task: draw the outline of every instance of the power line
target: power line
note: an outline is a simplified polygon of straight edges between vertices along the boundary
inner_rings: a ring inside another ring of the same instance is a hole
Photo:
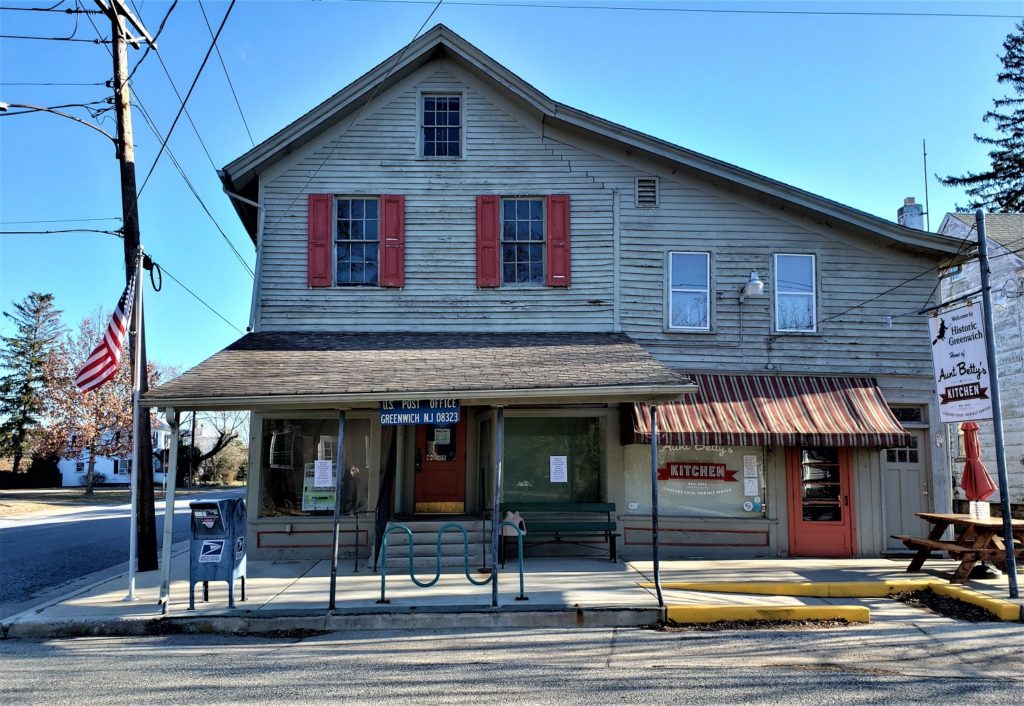
[[[0,221],[0,225],[18,225],[48,223],[89,222],[116,220],[121,220],[120,216],[114,217],[96,218],[53,219],[27,220]]]
[[[120,231],[104,231],[90,227],[70,227],[70,229],[59,229],[51,231],[0,231],[0,236],[49,236],[68,233],[101,233],[110,236],[116,236],[119,238],[124,238]]]
[[[136,203],[144,190],[161,156],[166,149],[166,145],[178,122],[194,89],[211,54],[216,45],[216,41],[222,31],[235,4],[236,0],[231,0],[228,8],[214,37],[209,49],[208,49],[184,99],[161,145],[157,155],[140,187],[136,196]]]
[[[158,27],[156,34],[154,35],[152,43],[148,43],[145,51],[142,56],[132,69],[127,77],[126,82],[130,82],[134,75],[151,51],[155,49],[155,45],[167,22],[171,14],[177,5],[178,0],[174,0]],[[133,7],[138,15],[141,19],[141,13],[138,7],[132,2]]]
[[[642,12],[655,13],[659,12],[703,14],[780,15],[832,16],[903,17],[989,18],[1000,19],[1020,19],[1020,14],[925,12],[869,11],[789,10],[723,8],[695,8],[664,6],[659,7],[626,5],[589,5],[548,2],[489,2],[482,0],[448,0],[448,6],[489,7],[538,9],[590,10],[597,11]],[[389,4],[426,5],[431,4],[432,0],[343,0],[347,2],[356,2],[388,5]]]
[[[367,100],[363,102],[353,118],[349,123],[349,127],[356,124],[367,106],[371,103],[396,67],[400,64],[412,42],[417,38],[445,0],[437,0],[432,10],[414,34],[412,39],[403,48],[384,76],[377,84]],[[331,148],[315,170],[309,177],[303,187],[298,192],[284,213],[290,213],[300,197],[305,194],[310,184],[334,154],[348,128],[333,140]]]
[[[54,12],[64,14],[103,14],[98,10],[88,10],[81,8],[76,8],[58,9],[66,0],[62,0],[51,7],[31,7],[27,8],[21,7],[0,7],[0,11],[15,11],[38,12]]]
[[[176,283],[180,286],[193,297],[227,324],[239,333],[244,335],[244,332],[232,323],[212,306],[183,283],[177,278],[163,265],[159,265],[162,272],[166,274]]]
[[[5,86],[110,86],[110,82],[12,82],[0,81],[0,85]]]
[[[97,39],[84,39],[72,37],[55,37],[35,36],[13,35],[0,35],[0,39],[42,40],[47,41],[58,41],[75,42],[95,44],[109,44],[111,40]]]
[[[237,94],[220,50],[214,40],[217,55],[219,60],[242,121],[250,140],[251,144],[255,147],[255,143],[250,129],[245,117]],[[213,30],[205,11],[202,0],[197,0],[209,33],[213,36]]]

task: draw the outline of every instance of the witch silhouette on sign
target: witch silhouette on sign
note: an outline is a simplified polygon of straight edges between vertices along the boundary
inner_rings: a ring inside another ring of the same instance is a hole
[[[932,345],[936,344],[940,341],[945,339],[947,328],[946,324],[943,318],[940,317],[940,321],[939,326],[936,337],[932,340]]]

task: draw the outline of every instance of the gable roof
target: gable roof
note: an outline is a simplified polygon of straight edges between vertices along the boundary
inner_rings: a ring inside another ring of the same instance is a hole
[[[1000,214],[986,213],[984,217],[986,237],[998,243],[1009,251],[1019,252],[1024,250],[1024,213],[1004,213]],[[946,216],[954,218],[969,228],[973,228],[977,220],[973,213],[950,213]]]
[[[444,25],[438,24],[415,40],[328,99],[227,165],[219,171],[226,192],[244,197],[232,201],[251,238],[256,239],[256,208],[244,200],[255,201],[258,193],[258,176],[263,170],[315,139],[344,117],[357,111],[385,88],[396,83],[436,58],[450,58],[501,89],[548,124],[570,127],[667,161],[721,187],[739,190],[769,199],[783,209],[828,225],[838,224],[861,234],[888,239],[894,245],[931,255],[956,253],[958,244],[954,239],[903,226],[756,173],[595,116],[551,99]]]

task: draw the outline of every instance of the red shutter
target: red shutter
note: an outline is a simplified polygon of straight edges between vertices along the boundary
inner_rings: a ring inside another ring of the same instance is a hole
[[[477,196],[477,286],[481,288],[498,287],[500,283],[499,265],[500,261],[500,198],[496,196]]]
[[[328,194],[310,194],[308,198],[308,244],[307,277],[309,287],[329,287],[332,283],[331,268],[331,242],[332,230],[331,225],[333,205],[333,197]]]
[[[398,195],[381,195],[381,214],[380,227],[381,231],[380,280],[380,286],[399,288],[404,287],[404,196]]]
[[[549,195],[547,199],[547,265],[546,280],[547,286],[558,287],[569,287],[571,263],[570,252],[570,201],[568,195]]]

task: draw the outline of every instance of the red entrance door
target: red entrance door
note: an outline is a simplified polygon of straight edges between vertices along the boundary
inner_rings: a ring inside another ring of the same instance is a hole
[[[466,477],[465,446],[465,419],[456,424],[449,426],[420,425],[416,427],[415,476],[415,513],[461,513],[465,511]]]
[[[852,499],[850,473],[850,455],[848,449],[831,447],[803,447],[796,449],[787,449],[787,462],[789,481],[790,556],[851,557],[855,554],[854,529],[854,510]]]

